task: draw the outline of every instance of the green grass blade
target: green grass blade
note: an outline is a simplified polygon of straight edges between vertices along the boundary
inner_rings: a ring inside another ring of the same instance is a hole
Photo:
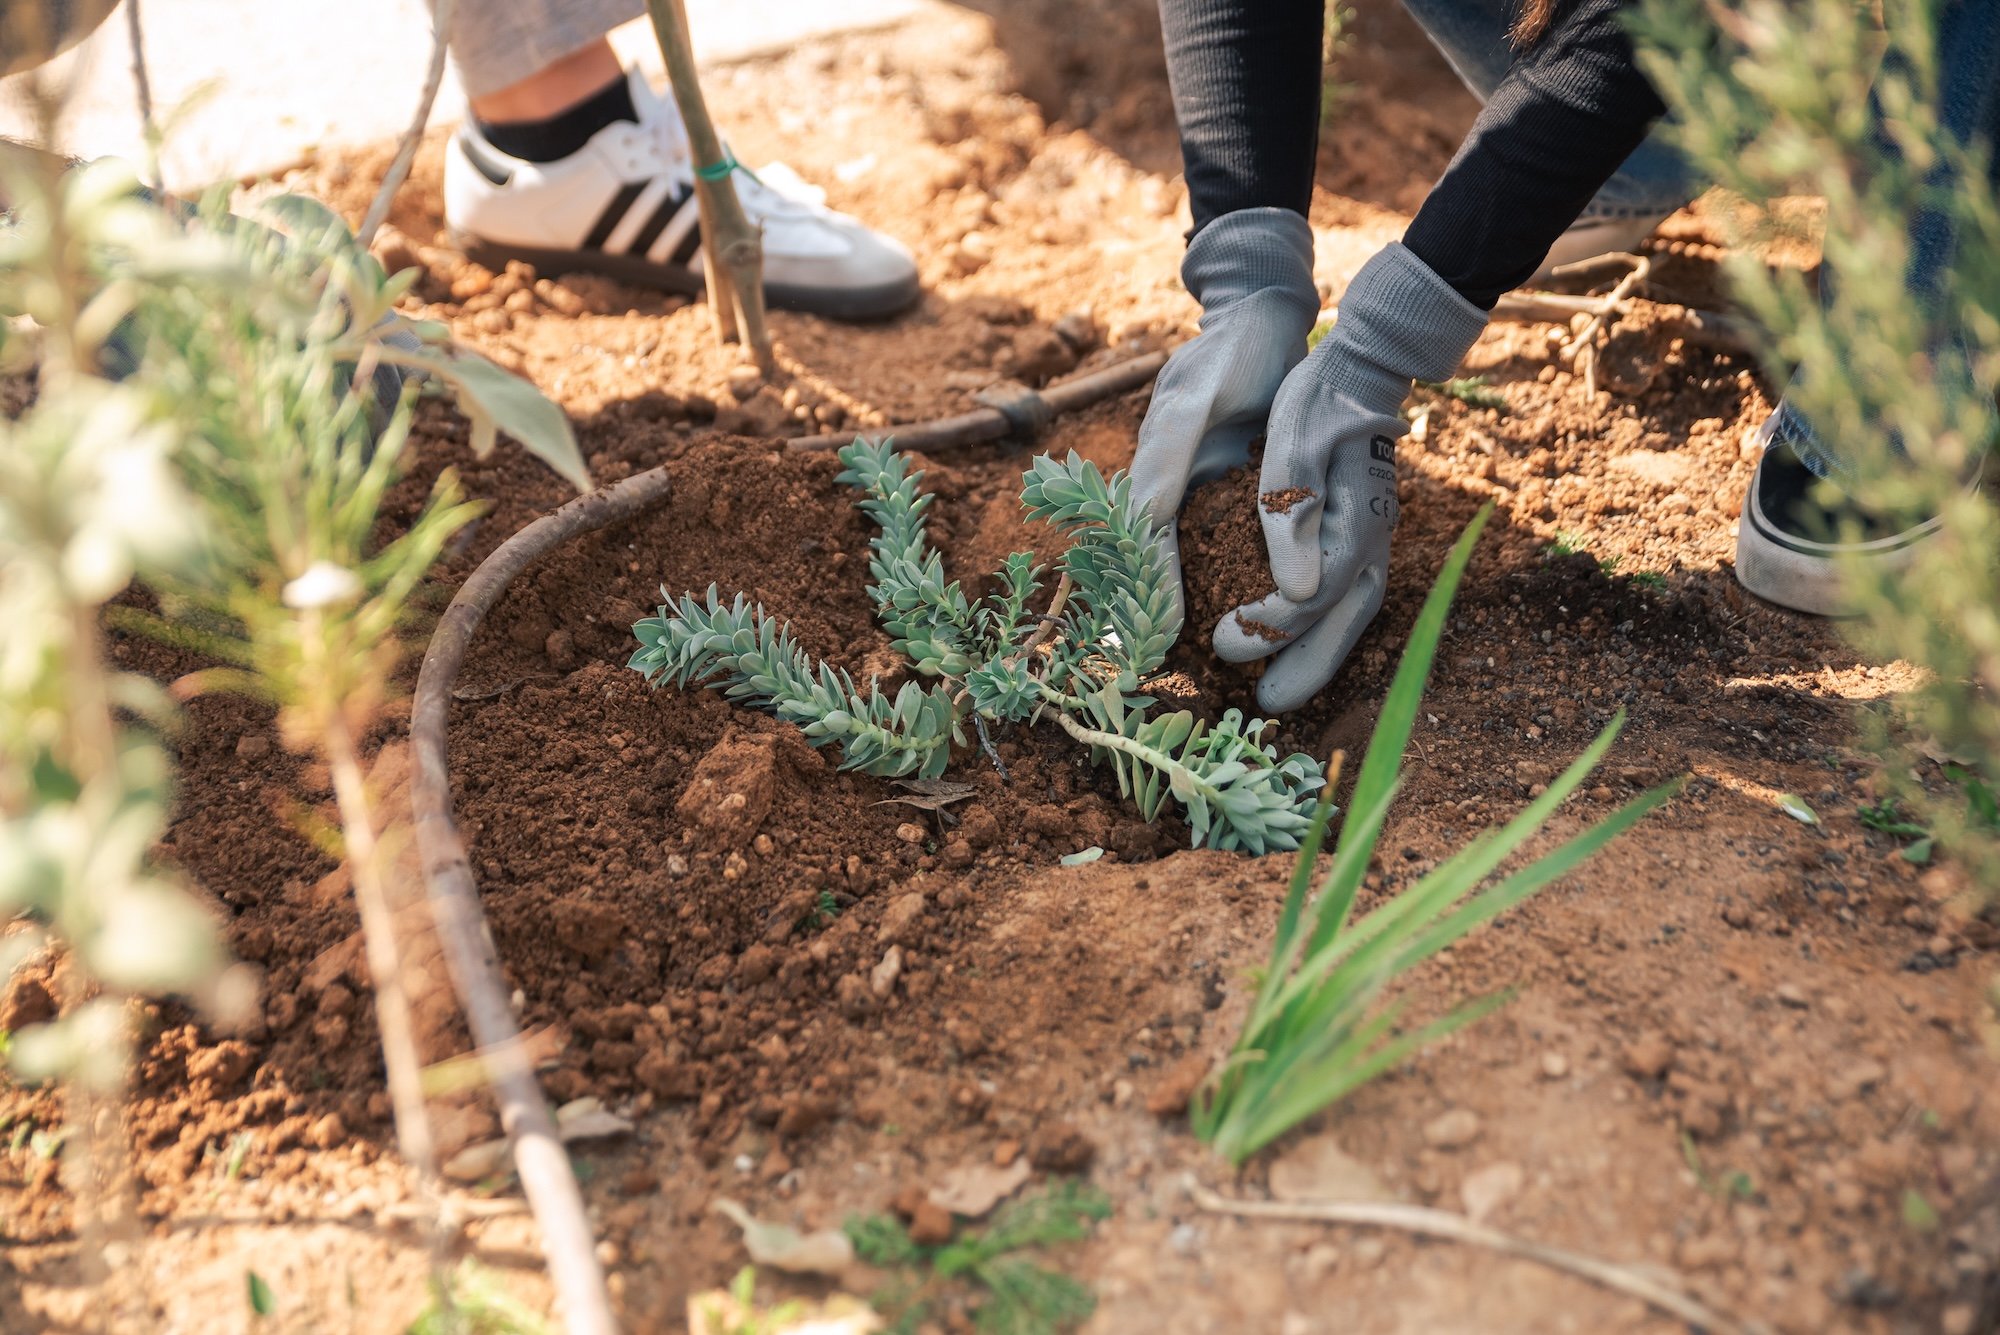
[[[1477,541],[1493,510],[1491,502],[1483,506],[1458,539],[1425,601],[1409,637],[1395,677],[1385,701],[1350,798],[1350,811],[1370,810],[1400,772],[1402,754],[1411,733],[1451,603]],[[1321,898],[1308,957],[1340,932],[1352,907],[1352,892],[1343,896],[1337,892]],[[1362,842],[1371,853],[1378,833],[1349,823],[1343,826],[1337,852]]]
[[[1383,1008],[1375,1017],[1357,1022],[1359,1015],[1374,1000],[1372,995],[1353,998],[1352,1015],[1318,1033],[1316,1041],[1292,1044],[1273,1054],[1259,1054],[1267,1059],[1246,1071],[1216,1145],[1235,1162],[1242,1161],[1228,1148],[1254,1138],[1270,1107],[1295,1085],[1295,1071],[1316,1066],[1324,1067],[1357,1058],[1396,1022],[1404,1006],[1400,1001]]]
[[[1387,939],[1391,943],[1415,931],[1461,896],[1471,891],[1525,842],[1534,835],[1592,771],[1623,729],[1625,714],[1621,709],[1587,749],[1538,797],[1498,830],[1486,833],[1409,889],[1372,913],[1351,931],[1342,946],[1350,950]]]
[[[1499,830],[1483,835],[1430,874],[1312,954],[1273,1001],[1281,1026],[1272,1042],[1280,1043],[1322,1022],[1323,1013],[1369,974],[1399,971],[1391,961],[1407,954],[1411,938],[1471,891],[1535,833],[1597,765],[1624,726],[1622,709],[1584,752],[1545,791]]]
[[[1411,941],[1390,967],[1398,972],[1419,962],[1464,936],[1469,931],[1520,903],[1551,882],[1573,870],[1649,812],[1677,794],[1685,782],[1680,778],[1643,793],[1604,819],[1531,864],[1463,904]]]
[[[1246,1136],[1241,1157],[1246,1158],[1319,1111],[1347,1095],[1430,1044],[1492,1013],[1511,999],[1512,993],[1505,990],[1462,1005],[1413,1033],[1398,1036],[1356,1060],[1350,1055],[1339,1061],[1329,1060],[1296,1080],[1295,1087],[1284,1096],[1259,1108],[1254,1127]]]
[[[1333,789],[1338,776],[1330,772],[1315,808],[1313,816],[1296,858],[1293,873],[1274,939],[1273,958],[1287,955],[1310,888],[1315,861],[1324,844],[1333,809]]]
[[[1281,922],[1279,939],[1273,950],[1273,960],[1244,1031],[1246,1040],[1259,1032],[1277,1012],[1277,999],[1286,989],[1302,949],[1303,939],[1294,931],[1287,937]],[[1365,875],[1367,859],[1374,843],[1372,839],[1358,839],[1340,850],[1323,883],[1322,895],[1345,886],[1350,900]],[[1379,830],[1400,786],[1392,783],[1381,795],[1374,808],[1364,815],[1350,812],[1350,825],[1357,819],[1368,829]],[[1293,885],[1296,893],[1301,878],[1295,874]],[[1303,864],[1309,881],[1310,866]]]

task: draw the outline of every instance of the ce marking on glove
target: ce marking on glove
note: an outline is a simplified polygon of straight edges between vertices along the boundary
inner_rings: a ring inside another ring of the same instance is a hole
[[[1370,497],[1369,506],[1372,515],[1394,521],[1397,516],[1396,499],[1392,496],[1377,495]]]

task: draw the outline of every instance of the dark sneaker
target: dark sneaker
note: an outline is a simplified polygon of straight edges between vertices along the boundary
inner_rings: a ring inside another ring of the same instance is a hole
[[[1842,558],[1855,555],[1888,573],[1908,567],[1918,546],[1938,535],[1941,521],[1934,517],[1907,523],[1893,522],[1869,511],[1812,473],[1788,441],[1775,441],[1776,412],[1758,431],[1762,452],[1743,505],[1735,559],[1736,578],[1748,590],[1766,600],[1794,610],[1825,616],[1850,616],[1859,611],[1845,586]]]
[[[523,260],[545,274],[591,271],[674,292],[699,295],[705,284],[693,164],[680,118],[634,70],[628,77],[639,121],[619,120],[601,130],[579,151],[555,162],[535,163],[503,154],[469,123],[452,137],[446,150],[445,216],[455,240],[469,258],[497,270],[509,260]],[[741,170],[732,177],[744,210],[763,235],[765,297],[771,306],[848,319],[882,318],[909,307],[920,295],[917,266],[905,247],[848,216],[824,208],[816,192],[787,168],[772,167],[760,176]]]

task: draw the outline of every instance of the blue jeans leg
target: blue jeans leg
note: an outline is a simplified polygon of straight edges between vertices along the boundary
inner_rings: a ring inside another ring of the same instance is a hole
[[[1424,30],[1468,88],[1484,102],[1507,74],[1514,55],[1507,34],[1515,7],[1507,0],[1402,0],[1405,8]],[[1685,159],[1656,133],[1641,144],[1591,201],[1580,218],[1587,220],[1663,215],[1681,207],[1699,192]]]

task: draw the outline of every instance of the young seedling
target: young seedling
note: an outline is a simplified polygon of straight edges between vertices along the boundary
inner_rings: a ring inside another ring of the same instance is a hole
[[[177,434],[154,417],[146,395],[99,375],[100,356],[130,294],[100,284],[94,262],[108,253],[145,258],[148,273],[182,275],[208,267],[208,255],[178,242],[153,209],[132,198],[130,175],[102,166],[64,173],[59,162],[16,145],[0,146],[0,189],[15,211],[0,243],[0,355],[8,373],[37,372],[33,405],[0,424],[0,855],[0,920],[27,919],[29,927],[0,938],[0,980],[50,948],[68,952],[61,1016],[14,1032],[1,1053],[26,1079],[64,1081],[69,1133],[35,1142],[53,1156],[59,1145],[86,1267],[141,1236],[119,1117],[134,1032],[131,996],[175,993],[218,1000],[225,959],[212,917],[152,855],[172,805],[170,760],[156,733],[173,711],[153,682],[116,670],[105,653],[99,613],[136,574],[181,568],[195,557],[199,530],[169,465]],[[107,1266],[94,1273],[109,1309],[130,1300],[131,1270]],[[37,87],[36,107],[52,123],[55,102]]]
[[[1678,780],[1649,791],[1584,832],[1485,889],[1480,888],[1505,860],[1536,834],[1602,758],[1623,725],[1622,711],[1579,758],[1514,820],[1485,834],[1358,920],[1352,915],[1395,792],[1400,768],[1453,596],[1492,507],[1488,504],[1461,535],[1418,616],[1362,763],[1329,868],[1313,894],[1314,872],[1332,815],[1330,782],[1303,842],[1252,1010],[1231,1053],[1198,1091],[1190,1112],[1194,1132],[1233,1163],[1240,1163],[1273,1140],[1429,1044],[1493,1011],[1508,998],[1506,992],[1467,1003],[1410,1032],[1394,1032],[1403,1002],[1382,1003],[1383,994],[1404,973],[1567,873],[1679,788]]]
[[[836,1294],[821,1303],[795,1299],[760,1308],[756,1295],[756,1268],[748,1265],[738,1272],[728,1288],[694,1295],[688,1299],[687,1320],[689,1335],[868,1335],[881,1329],[880,1321],[869,1307],[847,1294]]]
[[[907,683],[890,699],[872,681],[864,694],[847,673],[805,655],[784,627],[739,595],[726,604],[712,585],[705,599],[672,597],[633,627],[640,646],[628,663],[653,683],[706,684],[795,724],[815,746],[839,746],[843,767],[885,777],[935,778],[974,737],[990,751],[990,728],[1047,717],[1114,766],[1121,790],[1150,822],[1170,797],[1182,804],[1196,844],[1258,853],[1297,848],[1324,773],[1318,761],[1299,753],[1281,759],[1261,738],[1270,724],[1230,710],[1212,727],[1186,710],[1151,719],[1144,684],[1161,666],[1181,627],[1160,532],[1133,507],[1129,481],[1121,471],[1107,479],[1087,459],[1038,457],[1024,476],[1023,503],[1030,517],[1048,521],[1070,538],[1057,588],[1042,616],[1029,612],[1043,574],[1031,553],[1013,553],[996,577],[997,591],[976,602],[945,576],[942,559],[926,540],[924,515],[930,500],[892,445],[857,441],[841,451],[841,481],[862,491],[861,508],[880,526],[872,545],[870,595],[896,646],[932,684]]]
[[[1036,1335],[1070,1329],[1088,1319],[1095,1307],[1094,1295],[1080,1282],[1031,1262],[1019,1253],[1086,1238],[1093,1222],[1110,1216],[1110,1204],[1102,1194],[1083,1184],[1063,1180],[1039,1194],[1003,1205],[984,1228],[968,1230],[945,1244],[920,1245],[892,1215],[851,1218],[844,1227],[860,1258],[896,1276],[871,1301],[890,1321],[890,1335],[911,1335],[939,1313],[937,1309],[967,1286],[979,1292],[973,1326],[984,1335]]]

